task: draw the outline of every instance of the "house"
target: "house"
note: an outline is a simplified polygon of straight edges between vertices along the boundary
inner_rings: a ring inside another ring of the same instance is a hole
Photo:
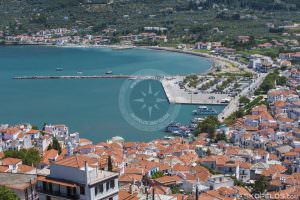
[[[37,179],[36,175],[24,174],[4,173],[0,173],[0,185],[8,187],[11,190],[17,195],[20,200],[38,200],[39,198],[38,194],[36,190],[36,185]]]
[[[6,140],[16,140],[18,136],[21,132],[21,130],[19,128],[15,127],[10,127],[1,131],[3,135],[3,139]]]
[[[118,174],[111,172],[99,170],[99,164],[97,159],[92,157],[80,155],[73,155],[59,161],[50,164],[50,174],[42,176],[38,176],[37,181],[38,179],[37,186],[40,198],[40,200],[45,200],[53,197],[56,199],[81,199],[90,200],[103,199],[118,200]]]
[[[167,187],[176,186],[180,186],[182,184],[182,180],[179,176],[175,175],[171,175],[173,176],[166,176],[160,177],[156,179],[153,180],[156,184]]]
[[[27,136],[28,134],[32,140],[34,139],[38,139],[40,136],[41,135],[39,130],[36,130],[33,129],[29,130],[27,133],[26,131]]]
[[[268,48],[268,49],[273,47],[272,43],[266,42],[268,43],[263,43],[256,46],[259,48]]]
[[[237,41],[240,43],[248,43],[250,40],[250,36],[238,36]]]
[[[58,151],[54,149],[49,149],[51,150],[47,150],[43,155],[43,159],[41,163],[39,165],[40,168],[42,168],[57,160],[59,155],[58,156]]]
[[[0,164],[3,166],[7,166],[9,170],[9,171],[13,172],[17,172],[17,169],[19,165],[22,165],[22,160],[20,159],[7,157],[0,161]]]
[[[207,42],[200,42],[196,43],[194,48],[196,49],[209,50],[212,48],[211,43]]]
[[[221,187],[232,187],[234,185],[233,180],[229,177],[225,177],[225,176],[221,174],[219,175],[212,175],[208,180],[206,184],[208,185],[206,186],[209,186],[211,190],[215,190]]]

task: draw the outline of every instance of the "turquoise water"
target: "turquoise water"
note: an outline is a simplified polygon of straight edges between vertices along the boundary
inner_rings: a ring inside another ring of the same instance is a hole
[[[77,75],[77,71],[82,71],[84,75],[91,75],[104,74],[107,70],[112,70],[114,74],[132,74],[143,69],[153,69],[160,70],[168,74],[196,73],[208,71],[211,63],[208,59],[187,55],[168,52],[141,49],[119,50],[92,48],[85,49],[81,48],[63,48],[40,46],[0,46],[0,123],[9,123],[11,124],[28,122],[40,126],[45,122],[50,123],[63,123],[70,127],[70,131],[78,131],[82,137],[88,138],[96,142],[105,140],[117,135],[123,137],[127,140],[142,141],[140,140],[148,141],[155,138],[161,138],[166,134],[161,131],[150,132],[138,130],[127,122],[121,114],[118,101],[120,89],[125,80],[119,79],[100,79],[94,80],[88,79],[82,80],[13,80],[12,77],[26,75]],[[181,106],[179,115],[175,120],[184,123],[191,121],[192,116],[191,112],[197,106],[191,106]],[[153,84],[154,89],[162,91],[162,87],[158,84]],[[63,72],[55,72],[58,67],[64,68]],[[224,107],[215,107],[219,112]]]

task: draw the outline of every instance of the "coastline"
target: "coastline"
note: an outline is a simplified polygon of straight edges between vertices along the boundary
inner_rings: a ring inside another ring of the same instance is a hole
[[[31,45],[36,46],[47,46],[51,47],[70,48],[106,48],[114,50],[118,50],[135,49],[133,48],[140,49],[147,49],[161,51],[166,51],[170,52],[186,54],[200,57],[209,59],[212,63],[211,67],[205,72],[199,73],[202,74],[206,74],[214,72],[216,72],[220,69],[220,72],[239,72],[243,69],[247,70],[247,66],[241,63],[223,57],[201,52],[196,52],[189,50],[185,50],[177,49],[170,47],[149,46],[145,46],[123,45],[101,45],[79,44],[66,44],[62,45],[42,43],[26,43],[22,44],[18,43],[10,44],[12,43],[8,43],[6,44],[2,44],[2,46],[9,46],[11,45],[16,46],[20,45],[21,47],[22,45],[29,46]],[[228,71],[228,68],[232,68],[230,69]],[[232,67],[227,67],[230,66]]]
[[[210,59],[213,63],[211,67],[207,72],[207,73],[216,72],[217,70],[216,65],[222,66],[221,67],[221,71],[223,71],[225,66],[229,64],[230,65],[237,66],[235,67],[239,70],[237,71],[241,71],[241,69],[248,69],[246,65],[243,64],[236,61],[230,60],[226,58],[209,54],[207,53],[199,52],[195,52],[188,50],[182,50],[169,47],[148,46],[147,46],[143,46],[142,48],[155,50],[162,51],[166,51],[180,53],[192,55],[206,58]]]

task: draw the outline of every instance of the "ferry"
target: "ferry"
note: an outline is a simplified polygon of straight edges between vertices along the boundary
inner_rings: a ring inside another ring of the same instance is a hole
[[[65,69],[61,68],[56,68],[56,71],[63,71]]]
[[[193,110],[193,114],[198,115],[216,115],[218,114],[216,110],[212,108],[208,108],[207,106],[199,106],[197,110]]]
[[[104,74],[108,74],[106,75],[111,74],[114,72],[110,71],[108,71]]]

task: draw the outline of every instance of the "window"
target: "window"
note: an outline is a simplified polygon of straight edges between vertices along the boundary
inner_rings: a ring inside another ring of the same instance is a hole
[[[85,195],[85,188],[82,186],[80,186],[80,193],[81,195]]]
[[[110,185],[109,187],[109,181],[107,181],[106,184],[106,190],[109,190]]]
[[[95,191],[95,196],[97,196],[98,192],[98,186],[96,185],[94,189]]]
[[[51,197],[50,196],[46,196],[46,200],[51,200]]]
[[[110,184],[111,188],[114,188],[115,186],[115,180],[113,178],[111,181],[110,179]]]
[[[67,187],[67,195],[71,195],[71,188],[69,187]]]
[[[104,188],[102,183],[101,185],[100,183],[99,188],[99,192],[102,193],[103,193]]]

